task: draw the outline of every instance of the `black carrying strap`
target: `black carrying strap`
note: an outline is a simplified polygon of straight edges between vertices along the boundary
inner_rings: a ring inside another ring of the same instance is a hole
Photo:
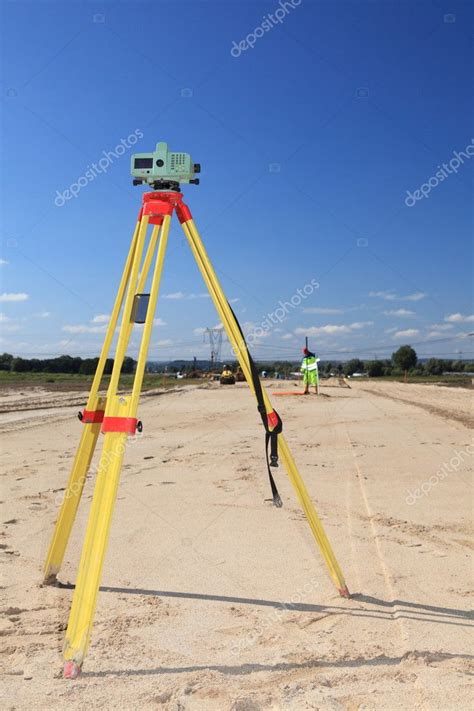
[[[283,424],[281,418],[275,410],[272,412],[278,422],[271,431],[270,429],[261,384],[256,366],[249,351],[245,338],[238,320],[230,305],[228,306],[233,315],[241,336],[243,344],[247,352],[252,380],[258,404],[257,408],[260,414],[265,430],[265,449],[268,474],[272,493],[273,503],[276,507],[282,507],[283,504],[271,471],[271,467],[278,467],[278,434],[282,433]],[[270,455],[269,452],[269,444],[270,446]]]
[[[283,503],[280,496],[275,482],[270,468],[271,466],[278,467],[277,438],[272,436],[275,431],[271,432],[267,431],[265,435],[266,441],[266,457],[267,467],[271,489],[272,491],[273,504],[277,507],[282,507]],[[272,447],[272,454],[269,462],[268,449],[268,444],[270,440]],[[273,452],[277,452],[274,455]],[[277,459],[274,459],[275,455]]]

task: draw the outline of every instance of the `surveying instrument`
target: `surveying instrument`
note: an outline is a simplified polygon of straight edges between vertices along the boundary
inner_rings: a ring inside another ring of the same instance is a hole
[[[73,679],[79,675],[89,644],[100,581],[127,438],[143,429],[137,414],[160,285],[172,216],[176,214],[247,382],[257,401],[257,407],[264,427],[266,460],[274,506],[281,507],[282,503],[271,469],[278,466],[279,454],[332,578],[341,596],[350,596],[342,573],[282,432],[282,422],[260,381],[257,370],[236,317],[224,294],[180,189],[181,184],[199,184],[195,174],[200,172],[200,165],[192,162],[189,154],[170,152],[166,143],[158,143],[153,153],[132,155],[131,170],[134,185],[147,184],[152,190],[143,194],[142,203],[86,406],[79,416],[83,429],[48,552],[44,570],[44,583],[54,584],[62,562],[93,455],[101,431],[104,436],[92,500],[64,644],[64,678]],[[136,323],[144,324],[131,394],[119,395],[118,389],[122,366],[133,328]],[[100,395],[99,388],[121,313],[121,317],[111,375],[106,395]],[[144,293],[149,273],[151,277],[150,293]]]

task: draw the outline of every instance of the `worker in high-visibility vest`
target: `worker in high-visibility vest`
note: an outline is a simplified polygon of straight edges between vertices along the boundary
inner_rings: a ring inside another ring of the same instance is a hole
[[[301,366],[301,371],[303,374],[304,394],[309,394],[309,385],[314,386],[315,394],[318,394],[318,370],[316,356],[306,348],[304,348],[303,353],[304,355]]]

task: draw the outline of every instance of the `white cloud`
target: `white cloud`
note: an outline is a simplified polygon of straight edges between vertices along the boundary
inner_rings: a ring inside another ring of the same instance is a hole
[[[0,295],[0,302],[20,302],[25,301],[29,299],[29,295],[23,292],[19,293],[5,293]]]
[[[384,315],[389,316],[404,317],[411,316],[415,314],[415,312],[406,309],[400,308],[401,309],[396,309],[392,310],[384,311]]]
[[[313,307],[302,308],[304,313],[309,313],[327,315],[334,315],[343,314],[345,310],[335,308]]]
[[[104,333],[106,330],[106,325],[102,326],[73,325],[64,325],[61,329],[65,332],[73,334],[80,334],[91,333],[89,334],[98,333]]]
[[[1,259],[0,260],[0,266],[8,265],[10,263],[7,260]]]
[[[426,293],[418,291],[411,294],[400,296],[396,294],[392,289],[388,291],[373,291],[369,292],[369,297],[378,298],[389,301],[393,301],[397,300],[402,301],[411,301],[415,302],[421,300],[426,297]]]
[[[474,322],[474,315],[464,315],[460,313],[454,313],[446,316],[444,320],[451,323],[467,323]]]
[[[385,329],[385,331],[384,332],[388,334],[393,333],[396,331],[397,331],[397,327],[392,327],[394,328]]]
[[[349,326],[345,325],[336,325],[329,324],[320,327],[296,328],[294,332],[297,335],[315,335],[324,334],[347,333],[351,332]]]
[[[283,340],[290,340],[294,338],[294,335],[290,333],[287,333],[281,336],[282,341]]]
[[[441,331],[433,330],[429,332],[426,337],[429,338],[436,338],[441,337],[445,335],[446,334]]]
[[[158,326],[165,326],[168,324],[160,318],[158,317],[153,320],[153,325]],[[137,323],[139,324],[134,324],[135,329],[143,329],[145,325],[144,323]],[[119,329],[119,327],[117,327],[117,332]]]
[[[202,327],[198,327],[192,330],[195,335],[202,335],[206,333],[207,329],[208,328]],[[211,329],[223,330],[223,325],[220,321],[219,323],[215,324]],[[244,323],[244,327],[245,329],[245,325]]]
[[[108,314],[100,314],[96,315],[91,319],[91,323],[108,323],[110,319],[110,315]]]
[[[369,297],[377,298],[381,298],[385,300],[391,301],[396,299],[397,298],[395,293],[390,291],[372,291],[370,292],[369,293]]]
[[[76,341],[72,340],[60,340],[58,344],[61,348],[66,346],[73,347],[77,345],[78,345]]]
[[[1,338],[0,341],[7,347],[8,351],[18,353],[16,354],[21,354],[22,350],[26,348],[31,349],[31,344],[27,342],[22,342],[14,341],[7,339]]]
[[[419,330],[417,329],[405,329],[407,330],[402,330],[398,331],[393,334],[393,338],[399,340],[397,339],[411,338],[419,335]]]
[[[164,294],[162,298],[167,299],[174,300],[178,300],[186,298],[185,294],[182,292],[173,292],[175,293]]]
[[[164,299],[174,300],[193,299],[206,298],[210,298],[209,294],[207,293],[194,294],[194,293],[187,294],[183,292],[175,292],[171,293],[162,295]]]
[[[434,324],[429,327],[432,329],[434,329],[439,331],[443,331],[448,330],[453,328],[453,324],[451,323],[444,323],[442,324]]]
[[[295,329],[294,333],[297,335],[312,335],[312,336],[324,334],[337,334],[350,333],[355,330],[360,330],[373,324],[372,320],[367,322],[355,322],[351,324],[344,324],[340,325],[332,324],[327,324],[323,326],[306,328],[300,327]]]
[[[174,343],[173,342],[171,339],[162,339],[164,340],[160,340],[155,343],[154,346],[159,347],[165,347],[170,346]]]
[[[0,313],[0,317],[1,331],[4,333],[9,332],[13,332],[19,330],[19,325],[16,323],[9,317],[2,313]]]
[[[32,316],[35,318],[42,318],[40,319],[49,318],[51,315],[51,313],[47,311],[44,311],[36,313]]]
[[[459,332],[453,335],[456,338],[472,338],[473,333],[463,332]]]
[[[422,292],[416,292],[403,297],[400,297],[401,300],[411,301],[415,302],[423,299],[426,297],[426,293]]]
[[[229,299],[229,303],[232,304],[238,302],[240,300],[238,297],[236,298]],[[206,294],[203,295],[206,296]]]
[[[367,321],[365,322],[355,322],[349,325],[350,330],[359,330],[369,326],[373,326],[373,321]]]

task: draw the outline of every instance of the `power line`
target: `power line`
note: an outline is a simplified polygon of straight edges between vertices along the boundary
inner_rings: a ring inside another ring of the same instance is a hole
[[[398,345],[393,343],[382,345],[371,345],[367,347],[357,347],[353,350],[318,350],[318,355],[323,356],[336,355],[341,357],[350,356],[359,353],[369,353],[375,355],[377,351],[381,351],[394,349]],[[292,353],[296,353],[297,348],[289,346],[258,343],[253,345],[250,349],[253,354],[260,352],[262,356],[272,357],[270,355],[286,356]],[[203,344],[195,339],[194,340],[175,342],[167,344],[161,344],[151,347],[150,351],[156,349],[168,351],[189,347],[194,348]],[[449,342],[455,340],[473,336],[474,334],[468,332],[444,338],[436,339],[430,339],[411,343],[412,346],[423,346]],[[21,355],[25,356],[44,357],[59,357],[57,352],[23,351]],[[80,357],[97,357],[97,351],[85,351]],[[128,352],[138,352],[140,346],[132,346],[128,348]],[[463,349],[462,355],[474,356],[472,352]],[[223,333],[222,329],[207,329],[207,331],[216,331],[220,332],[221,340]],[[453,352],[452,355],[459,356],[459,352]],[[217,363],[220,356],[220,349],[218,354]],[[149,355],[148,361],[154,356]]]

